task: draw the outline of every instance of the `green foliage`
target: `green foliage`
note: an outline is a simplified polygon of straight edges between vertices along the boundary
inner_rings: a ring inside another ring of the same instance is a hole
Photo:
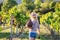
[[[3,9],[1,10],[6,12],[7,11],[11,8],[17,4],[16,1],[12,0],[4,0],[2,8]]]
[[[22,3],[18,5],[17,4],[14,0],[4,0],[4,2],[3,2],[2,11],[0,13],[1,16],[3,16],[3,20],[7,20],[7,22],[9,21],[10,22],[10,17],[13,14],[14,17],[15,17],[15,21],[16,21],[16,23],[18,23],[21,26],[21,25],[25,25],[28,19],[29,19],[29,14],[31,11],[35,10],[36,8],[37,10],[42,10],[42,11],[46,9],[49,9],[53,7],[55,8],[55,12],[48,12],[47,14],[41,15],[41,17],[40,17],[40,23],[43,23],[44,22],[50,25],[56,30],[58,30],[59,26],[60,26],[59,24],[60,24],[60,2],[54,2],[51,0],[51,1],[47,0],[44,3],[41,2],[41,0],[34,0],[33,2],[32,0],[22,0]],[[40,12],[36,12],[40,14]],[[52,2],[51,2],[52,1]],[[55,4],[56,4],[56,5]]]
[[[12,15],[13,14],[15,18],[17,24],[18,23],[21,27],[21,25],[25,25],[28,18],[26,15],[26,12],[21,9],[22,10],[19,9],[17,9],[21,6],[18,6],[18,8],[17,7],[16,5],[15,7],[14,7],[10,10],[9,11],[10,14]]]
[[[52,1],[50,4],[50,7],[55,7],[56,4],[57,3]]]
[[[22,0],[22,3],[30,4],[32,1],[32,0],[27,1],[29,0]]]
[[[34,3],[36,6],[36,8],[40,8],[41,6],[40,7],[41,3],[41,0],[35,0]]]
[[[60,29],[59,25],[60,27],[59,23],[60,25],[60,20],[59,22],[60,18],[60,14],[59,10],[60,12],[59,8],[60,10],[59,6],[60,8],[59,3],[58,1],[55,6],[55,12],[48,12],[50,13],[43,15],[45,16],[40,19],[43,20],[43,22],[46,21],[44,22],[52,26],[52,28],[56,30],[57,32],[59,27]],[[58,7],[57,8],[57,6],[58,6]],[[45,19],[45,17],[46,17],[46,18]],[[44,19],[42,19],[42,18],[43,18]]]
[[[2,31],[2,27],[0,25],[0,31]]]
[[[27,9],[28,10],[34,11],[33,10],[35,9],[35,5],[34,4],[33,4],[26,5]]]

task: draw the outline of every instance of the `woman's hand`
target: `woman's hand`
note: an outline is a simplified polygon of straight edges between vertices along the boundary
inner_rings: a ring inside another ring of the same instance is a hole
[[[38,35],[40,35],[40,29],[38,29]]]
[[[38,29],[38,39],[40,39],[40,29]]]

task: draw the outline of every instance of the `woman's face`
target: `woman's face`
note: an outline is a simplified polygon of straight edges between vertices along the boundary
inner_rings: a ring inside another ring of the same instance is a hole
[[[36,13],[32,12],[30,17],[33,19],[36,19],[37,17]]]
[[[33,16],[33,19],[36,19],[36,16]]]

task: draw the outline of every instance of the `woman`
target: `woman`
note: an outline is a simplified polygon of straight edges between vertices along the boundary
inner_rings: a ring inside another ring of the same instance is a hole
[[[36,30],[37,31],[38,28],[38,35],[40,35],[40,30],[39,23],[37,17],[38,17],[36,13],[34,12],[33,11],[30,15],[30,20],[31,20],[33,24],[32,28],[29,29],[29,40],[35,40],[37,34]]]

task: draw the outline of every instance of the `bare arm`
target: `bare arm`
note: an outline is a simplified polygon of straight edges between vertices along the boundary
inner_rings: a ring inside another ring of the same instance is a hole
[[[40,26],[39,21],[37,25],[38,25],[38,35],[40,35]]]
[[[40,26],[38,29],[38,35],[40,35]]]

